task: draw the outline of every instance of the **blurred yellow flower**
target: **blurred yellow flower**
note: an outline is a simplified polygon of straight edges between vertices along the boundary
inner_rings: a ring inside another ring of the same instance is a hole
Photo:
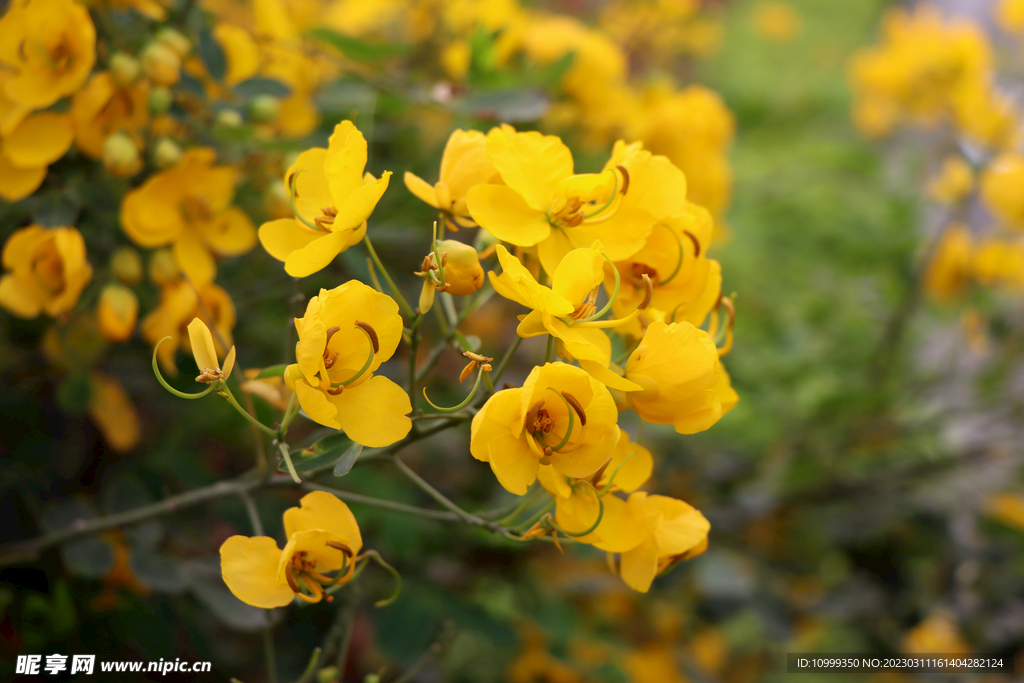
[[[1024,293],[1024,242],[1018,240],[1012,241],[997,239],[988,239],[980,242],[973,250],[970,269],[971,274],[978,283],[984,286],[1004,288],[1013,292]]]
[[[974,184],[974,172],[972,166],[960,155],[951,155],[944,160],[938,172],[928,180],[927,189],[929,196],[936,201],[945,204],[954,204],[964,199],[972,191]]]
[[[755,32],[762,38],[769,41],[782,43],[790,41],[799,34],[801,27],[801,19],[799,13],[791,4],[777,0],[763,0],[754,6],[752,16]]]
[[[675,655],[669,645],[664,643],[650,643],[638,649],[630,651],[623,660],[623,668],[628,674],[630,683],[688,683],[690,679],[681,672]]]
[[[1006,492],[992,495],[985,500],[983,508],[987,514],[1002,523],[1020,530],[1024,531],[1024,497],[1017,493]]]
[[[710,524],[700,512],[683,501],[659,495],[649,495],[644,492],[635,492],[628,498],[628,504],[642,510],[646,523],[631,530],[631,537],[642,539],[634,547],[620,555],[619,572],[625,583],[638,592],[647,592],[654,578],[678,562],[695,557],[706,549]]]
[[[999,26],[1004,30],[1010,33],[1017,34],[1024,34],[1024,0],[999,0],[996,4],[994,12],[995,18]]]
[[[271,256],[285,263],[285,271],[294,277],[303,277],[323,269],[340,253],[362,240],[366,230],[366,221],[388,186],[391,172],[386,170],[380,180],[364,173],[367,157],[367,143],[361,132],[348,120],[336,125],[327,149],[313,148],[302,153],[287,171],[284,182],[294,188],[296,217],[274,220],[263,224],[259,230],[260,241]]]
[[[294,319],[299,339],[296,345],[296,364],[290,365],[285,372],[285,380],[297,396],[303,410],[309,418],[323,425],[343,430],[352,440],[365,446],[382,447],[404,438],[413,426],[408,416],[412,409],[408,394],[390,379],[372,373],[395,352],[402,336],[403,325],[396,301],[355,279],[329,291],[323,289],[309,301],[304,317]]]
[[[23,115],[34,109],[47,107],[63,97],[74,93],[87,78],[94,64],[96,35],[94,26],[86,8],[72,0],[30,0],[10,2],[6,13],[0,20],[0,62],[3,66],[0,76],[0,100],[7,100]]]
[[[433,186],[410,172],[404,173],[405,186],[417,197],[444,214],[446,223],[453,230],[474,226],[467,207],[466,194],[475,185],[494,182],[498,175],[487,153],[485,134],[478,131],[457,129],[450,136],[444,150],[441,162],[439,180]]]
[[[316,491],[303,496],[298,507],[290,508],[282,515],[287,542],[283,551],[271,537],[232,536],[223,543],[220,550],[222,575],[225,583],[234,595],[247,604],[263,608],[283,607],[298,597],[310,602],[318,602],[324,598],[323,586],[344,583],[350,580],[355,566],[355,557],[362,548],[362,539],[357,522],[346,504],[332,494]],[[324,572],[339,572],[336,578],[324,577]],[[301,590],[304,585],[309,594]]]
[[[923,289],[929,296],[938,301],[948,301],[961,293],[968,283],[972,256],[972,242],[970,230],[962,223],[957,222],[947,227],[935,247],[925,271],[923,281]]]
[[[70,147],[73,137],[73,131],[70,118],[65,114],[43,112],[27,116],[5,133],[0,126],[0,198],[13,203],[33,193],[42,183],[46,175],[48,165],[63,156]]]
[[[625,378],[643,387],[641,391],[631,392],[626,395],[629,406],[647,422],[655,424],[671,424],[678,433],[690,434],[706,430],[718,421],[723,413],[722,398],[731,399],[732,395],[720,396],[716,390],[723,390],[720,380],[722,371],[717,348],[707,333],[686,322],[667,324],[653,321],[648,327],[638,347],[631,353],[625,367]]]
[[[192,352],[191,343],[186,326],[199,315],[217,330],[214,340],[218,354],[226,354],[229,349],[221,344],[232,345],[232,331],[236,322],[236,310],[228,293],[217,285],[209,283],[197,289],[184,279],[176,278],[162,286],[159,305],[141,321],[140,330],[144,339],[154,347],[164,337],[171,337],[171,342],[162,344],[158,350],[157,359],[167,372],[176,373],[175,352],[179,345],[187,351]]]
[[[138,299],[132,290],[120,284],[109,284],[102,289],[97,307],[97,316],[99,328],[105,340],[114,343],[118,343],[128,340],[134,331],[138,315],[139,304]]]
[[[91,371],[89,378],[90,393],[87,408],[90,417],[102,434],[106,442],[114,452],[123,453],[135,448],[142,436],[141,423],[136,410],[125,390],[114,377],[98,371]]]
[[[75,145],[84,153],[96,160],[102,159],[104,141],[113,133],[124,132],[137,141],[141,140],[141,133],[149,118],[149,85],[144,79],[125,86],[118,85],[110,72],[99,72],[92,77],[85,86],[74,95],[71,108],[71,116],[74,126]]]
[[[1024,160],[1024,156],[1016,152],[1007,152],[994,159],[982,174],[980,181],[981,196],[992,213],[1010,227],[1024,230]]]
[[[208,148],[193,148],[186,151],[178,164],[152,176],[143,184],[125,195],[121,208],[121,224],[127,235],[139,246],[150,248],[171,245],[179,266],[197,288],[214,280],[216,265],[213,255],[232,256],[248,252],[256,243],[256,230],[245,212],[231,205],[239,172],[230,166],[214,166],[215,151]]]
[[[92,277],[93,269],[86,259],[85,243],[80,233],[72,227],[44,228],[38,225],[32,225],[13,232],[5,244],[2,255],[3,267],[9,271],[0,280],[0,305],[18,317],[33,318],[44,312],[52,318],[70,312],[78,300],[81,293]]]
[[[911,654],[943,653],[953,655],[971,653],[971,645],[962,638],[955,616],[943,609],[935,609],[925,619],[906,633],[903,640],[902,649],[904,653]]]
[[[534,368],[521,388],[501,390],[490,397],[472,421],[470,451],[476,459],[489,463],[499,482],[512,493],[523,495],[535,480],[542,464],[550,464],[558,472],[566,476],[579,478],[591,476],[606,462],[620,435],[617,423],[618,412],[607,388],[580,368],[557,362]]]

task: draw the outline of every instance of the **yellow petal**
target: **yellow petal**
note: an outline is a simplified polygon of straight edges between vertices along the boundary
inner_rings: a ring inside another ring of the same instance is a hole
[[[322,208],[332,206],[333,202],[325,170],[328,151],[322,148],[312,148],[301,153],[286,172],[284,180],[287,189],[290,178],[294,184],[297,204],[305,217],[311,221],[319,215]]]
[[[555,316],[569,315],[575,308],[572,303],[549,288],[539,284],[519,260],[510,254],[502,245],[497,245],[496,252],[503,271],[501,275],[496,275],[492,272],[489,276],[492,284],[500,295],[535,310],[543,311]]]
[[[412,410],[408,395],[403,389],[386,377],[375,376],[357,386],[346,388],[340,395],[327,397],[337,408],[337,420],[347,435],[354,441],[368,447],[383,447],[399,441],[409,433],[413,424],[407,416]]]
[[[582,226],[568,230],[558,229],[552,230],[549,237],[538,244],[538,250],[537,255],[546,273],[554,273],[562,259],[572,250],[578,247],[588,247],[594,242],[593,238],[581,244],[574,243],[567,235],[579,233],[575,232],[584,228]]]
[[[602,362],[592,360],[578,359],[580,367],[587,371],[594,378],[609,388],[625,392],[640,391],[642,387],[611,370]],[[598,332],[601,330],[593,330]]]
[[[342,199],[335,204],[337,214],[331,227],[332,232],[353,231],[364,223],[371,214],[388,186],[391,172],[386,170],[380,179],[355,188]]]
[[[649,479],[653,471],[653,458],[650,451],[641,445],[631,442],[629,434],[622,430],[619,441],[612,452],[611,459],[602,476],[598,486],[605,486],[614,473],[613,486],[628,493],[635,491]]]
[[[445,148],[441,162],[439,179],[447,185],[453,199],[464,198],[469,189],[476,185],[489,182],[496,175],[496,171],[487,154],[485,134],[475,130],[465,131],[458,129],[451,134]]]
[[[225,380],[230,376],[235,363],[236,351],[235,346],[232,346],[225,358],[222,370],[222,376]]]
[[[296,554],[303,554],[304,560],[315,564],[315,570],[321,573],[333,571],[340,569],[347,563],[350,569],[354,566],[351,560],[346,560],[346,553],[327,544],[332,541],[337,542],[341,540],[328,531],[321,529],[308,529],[291,534],[285,547],[281,553],[277,570],[277,581],[287,581],[285,571],[288,564],[292,561]]]
[[[487,135],[486,146],[488,155],[507,186],[520,195],[531,208],[543,212],[549,205],[554,189],[560,182],[573,174],[573,162],[571,152],[557,136],[546,136],[534,131],[518,133],[509,127],[505,126],[493,130]]]
[[[329,401],[326,394],[319,389],[311,386],[303,380],[295,381],[294,389],[302,409],[310,419],[320,424],[337,429],[341,429],[339,422],[335,419],[337,415],[337,407]]]
[[[306,228],[294,218],[284,218],[270,221],[260,227],[258,233],[259,239],[264,248],[271,256],[280,261],[285,261],[294,252],[308,245],[323,234]]]
[[[229,538],[223,543],[220,549],[222,576],[225,583],[234,595],[245,603],[258,607],[269,609],[288,605],[296,596],[285,581],[278,582],[278,568],[282,554],[273,538],[265,537],[256,537],[252,538],[237,535]]]
[[[287,509],[283,517],[285,533],[289,537],[298,532],[316,529],[327,531],[339,541],[348,545],[356,555],[362,548],[361,534],[355,518],[348,506],[334,495],[321,491],[314,491],[300,499],[300,506]]]
[[[90,394],[88,409],[90,417],[100,430],[111,449],[119,453],[125,453],[137,445],[142,436],[141,424],[138,414],[130,398],[121,385],[114,377],[98,372],[91,372],[90,377]]]
[[[606,365],[610,362],[610,342],[607,336],[600,328],[579,328],[568,325],[560,319],[545,313],[542,319],[547,330],[563,343],[566,351],[575,359],[592,361]]]
[[[299,337],[296,347],[296,361],[308,383],[314,386],[318,386],[317,373],[325,370],[323,355],[327,341],[326,326],[322,314],[323,306],[322,298],[328,293],[322,289],[320,295],[311,298],[307,304],[307,308],[303,317],[294,321]]]
[[[205,369],[216,369],[220,368],[211,331],[203,321],[197,317],[188,324],[188,333],[193,355],[200,373]]]
[[[510,492],[517,495],[524,495],[537,477],[539,465],[539,461],[519,439],[509,436],[498,440],[493,440],[488,444],[489,460],[493,472],[501,485]]]
[[[417,176],[407,171],[404,175],[403,180],[408,190],[420,200],[437,209],[443,208],[438,203],[434,187]]]
[[[706,539],[710,528],[710,523],[699,511],[683,501],[665,496],[652,495],[647,497],[648,508],[662,515],[662,519],[655,527],[655,536],[659,549],[659,557],[669,557],[682,554],[696,547]]]
[[[605,260],[600,251],[588,247],[571,251],[563,258],[554,271],[552,277],[552,290],[562,295],[572,303],[577,308],[597,286],[604,281],[604,270]]]
[[[254,225],[246,213],[237,207],[231,206],[213,220],[203,226],[202,236],[212,251],[222,256],[230,256],[244,254],[251,250],[256,243],[257,235]]]
[[[29,116],[7,136],[3,137],[3,154],[15,165],[27,168],[45,166],[55,161],[64,155],[71,145],[74,135],[69,115],[45,112]]]
[[[24,168],[13,165],[4,155],[0,153],[0,198],[8,202],[16,202],[32,194],[42,184],[47,172],[47,166]]]
[[[603,512],[600,523],[593,532],[579,539],[584,542],[589,543],[602,550],[610,552],[624,552],[632,549],[644,540],[644,536],[638,530],[642,524],[642,510],[609,493],[602,497],[603,503]],[[601,509],[593,492],[589,490],[579,490],[567,499],[559,501],[557,512],[557,521],[569,531],[578,533],[591,527],[597,519]]]
[[[521,419],[520,414],[521,389],[513,388],[498,391],[487,400],[472,420],[470,450],[474,458],[487,463],[491,457],[487,446],[492,440],[517,436],[514,425]]]
[[[333,261],[337,255],[360,240],[365,232],[365,226],[361,229],[344,232],[334,232],[326,234],[311,241],[305,246],[292,252],[285,260],[285,272],[294,277],[305,277],[321,270]]]
[[[553,468],[551,465],[541,465],[538,471],[537,478],[545,489],[550,493],[557,498],[567,498],[572,495],[573,491],[566,477]]]
[[[330,137],[325,169],[334,206],[340,206],[348,195],[363,184],[363,176],[367,160],[367,144],[364,137],[351,121],[346,120],[339,123]]]
[[[186,229],[173,244],[173,251],[176,261],[183,272],[198,289],[213,281],[216,274],[216,264],[213,257],[199,236],[192,230]]]
[[[649,589],[657,572],[658,558],[658,549],[653,537],[649,537],[634,548],[622,554],[620,558],[620,574],[625,583],[631,588],[645,594]]]
[[[41,301],[32,295],[19,281],[14,274],[8,274],[0,278],[0,305],[16,316],[27,319],[34,318],[40,314],[43,307]]]
[[[467,194],[467,204],[470,214],[477,223],[500,240],[524,247],[536,245],[547,238],[551,233],[551,227],[544,212],[532,207],[512,188],[499,185],[482,184],[472,187]]]

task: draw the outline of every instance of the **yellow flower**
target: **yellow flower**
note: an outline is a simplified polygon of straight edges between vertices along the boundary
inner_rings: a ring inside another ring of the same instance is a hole
[[[48,165],[63,156],[70,147],[73,137],[71,121],[67,115],[50,112],[35,113],[21,120],[7,132],[0,125],[0,198],[10,202],[17,201],[33,193],[42,183],[46,175]]]
[[[620,279],[619,295],[613,303],[612,310],[617,317],[624,318],[643,300],[647,292],[642,276],[647,275],[653,286],[653,296],[643,316],[649,320],[667,322],[688,322],[694,325],[701,325],[719,298],[721,291],[721,268],[718,262],[707,257],[707,251],[712,241],[714,226],[710,214],[701,207],[688,203],[680,214],[661,220],[657,223],[641,249],[629,259],[615,263]],[[620,333],[636,337],[642,336],[639,321],[631,320],[617,329]],[[614,289],[614,278],[610,273],[605,276],[605,289],[610,294]]]
[[[218,331],[215,337],[218,354],[226,354],[228,349],[220,345],[221,339],[225,344],[232,345],[232,331],[236,322],[236,310],[228,293],[217,285],[210,283],[200,288],[198,298],[195,287],[178,277],[162,286],[159,306],[143,319],[140,328],[143,338],[153,346],[165,337],[171,337],[171,342],[160,345],[157,358],[163,368],[169,372],[176,373],[175,352],[179,344],[187,351],[192,352],[190,336],[187,332],[187,325],[197,316],[211,316],[212,320],[206,319]]]
[[[761,37],[769,41],[782,43],[790,41],[800,32],[801,24],[801,18],[792,5],[776,0],[766,0],[756,4],[753,10],[753,20],[756,33]]]
[[[706,549],[710,524],[700,512],[683,501],[659,495],[648,495],[644,492],[635,492],[628,498],[628,505],[637,507],[646,518],[646,523],[633,529],[633,536],[642,538],[641,542],[620,555],[619,570],[622,579],[632,588],[640,592],[647,592],[654,578],[678,562],[695,557]]]
[[[225,55],[226,67],[224,82],[226,86],[231,87],[258,74],[262,55],[258,44],[248,31],[239,26],[219,22],[213,29],[213,35],[221,47]]]
[[[1024,229],[1024,194],[1021,190],[1024,185],[1024,156],[1015,152],[1007,152],[995,159],[982,175],[980,182],[981,196],[993,214],[1011,227]]]
[[[962,156],[952,155],[945,159],[938,173],[928,181],[928,194],[935,200],[944,204],[954,204],[962,200],[970,193],[974,183],[974,173],[972,167]]]
[[[973,251],[970,268],[971,274],[981,285],[1002,287],[1013,291],[1024,292],[1024,244],[1020,241],[1008,241],[996,239],[989,239],[978,244]]]
[[[232,536],[223,543],[220,550],[223,579],[233,594],[247,604],[263,608],[284,607],[297,597],[314,603],[324,598],[323,586],[333,583],[346,583],[351,579],[355,564],[355,557],[362,548],[362,540],[357,522],[346,504],[329,493],[316,491],[303,496],[299,507],[286,510],[283,517],[287,542],[283,551],[272,537]],[[339,572],[336,579],[325,577],[324,572]],[[303,592],[301,582],[313,595]]]
[[[1024,0],[1000,0],[996,6],[995,11],[995,17],[998,24],[1004,31],[1015,34],[1024,34]]]
[[[413,426],[408,416],[412,409],[408,394],[387,377],[373,375],[374,371],[393,355],[401,339],[403,324],[394,300],[358,281],[353,280],[331,290],[323,290],[309,301],[304,317],[294,319],[299,339],[296,345],[296,364],[290,365],[285,372],[285,380],[296,393],[302,408],[309,418],[323,425],[343,430],[352,440],[369,447],[384,447],[405,437]]]
[[[379,180],[364,172],[367,158],[367,143],[361,132],[349,121],[343,121],[335,127],[327,149],[313,148],[302,153],[286,173],[285,183],[294,187],[297,217],[265,222],[259,229],[260,242],[271,256],[285,262],[285,272],[295,277],[303,277],[321,270],[340,253],[362,240],[366,230],[366,222],[388,185],[391,173],[387,170]]]
[[[710,428],[722,416],[722,400],[716,392],[722,370],[716,346],[705,332],[686,322],[667,324],[653,321],[648,327],[638,347],[632,352],[625,366],[625,378],[643,387],[641,391],[630,392],[626,395],[629,406],[646,421],[655,424],[672,424],[678,433],[691,434]]]
[[[72,227],[44,228],[37,224],[16,231],[9,237],[3,249],[2,260],[4,268],[10,271],[0,279],[0,305],[15,315],[24,318],[33,318],[43,312],[52,317],[67,313],[73,308],[86,284],[91,280],[93,271],[86,258],[85,244],[81,234]]]
[[[595,248],[575,249],[567,254],[553,270],[551,288],[538,283],[531,273],[501,245],[497,245],[496,252],[503,271],[501,275],[490,272],[490,281],[499,295],[532,309],[530,313],[522,317],[516,333],[521,337],[526,338],[549,334],[559,340],[560,354],[580,361],[582,367],[606,384],[625,391],[635,390],[639,387],[606,370],[610,361],[611,345],[607,335],[599,328],[620,324],[616,321],[588,321],[597,311],[595,304],[597,288],[604,279],[604,259],[599,249],[601,245],[596,243]]]
[[[451,134],[445,147],[441,162],[439,181],[432,186],[414,174],[406,171],[404,178],[405,186],[417,197],[444,214],[447,225],[454,230],[474,226],[467,207],[466,195],[473,186],[496,181],[497,172],[487,153],[485,134],[478,131],[465,131],[458,129]]]
[[[619,169],[596,174],[573,175],[573,159],[570,151],[558,137],[532,132],[519,133],[508,125],[489,131],[486,140],[487,153],[505,184],[482,184],[472,187],[466,196],[469,212],[478,224],[499,239],[521,247],[537,246],[539,258],[547,271],[552,274],[564,255],[574,248],[590,246],[596,240],[609,243],[609,256],[615,260],[627,257],[640,248],[653,223],[653,217],[642,212],[620,215],[615,206],[618,195],[628,188],[628,183]]]
[[[241,382],[240,387],[242,391],[248,394],[258,396],[272,406],[282,411],[286,410],[293,393],[284,381],[283,377],[277,376],[273,377],[257,378],[260,369],[254,368],[244,371],[245,379]]]
[[[186,151],[178,164],[149,178],[145,183],[125,195],[121,208],[121,224],[127,235],[140,246],[149,248],[172,245],[175,258],[182,270],[197,288],[212,281],[216,273],[216,265],[213,255],[229,256],[247,253],[255,244],[256,232],[248,216],[240,209],[230,204],[238,178],[238,170],[228,166],[214,166],[215,151],[207,148],[193,148]]]
[[[90,392],[87,408],[89,415],[100,431],[109,447],[117,453],[124,453],[134,448],[140,440],[142,435],[141,424],[138,414],[130,398],[121,385],[115,378],[99,371],[91,371],[89,377]]]
[[[209,383],[218,380],[225,380],[229,378],[235,362],[235,346],[231,347],[227,354],[222,368],[218,360],[218,356],[211,331],[205,323],[197,317],[188,324],[188,333],[191,349],[198,369],[201,373],[196,378],[197,382]]]
[[[6,99],[13,103],[25,113],[32,109],[46,108],[61,98],[75,92],[87,78],[95,61],[95,28],[86,8],[72,0],[31,0],[27,2],[10,2],[7,12],[0,21],[0,82],[1,100]]]
[[[106,340],[113,343],[120,343],[130,338],[135,328],[139,306],[138,299],[132,290],[120,284],[109,284],[102,290],[97,308],[97,316],[100,332]]]
[[[963,223],[955,223],[947,228],[935,248],[924,274],[923,289],[929,296],[939,301],[947,301],[961,293],[968,283],[972,254],[972,241],[969,229]]]
[[[905,634],[902,646],[903,653],[912,654],[923,654],[935,652],[940,652],[954,654],[965,654],[971,652],[971,645],[963,639],[958,626],[956,616],[942,609],[935,609],[923,620]]]
[[[605,463],[620,434],[617,424],[617,410],[608,389],[579,368],[558,362],[534,368],[521,388],[502,390],[491,396],[472,421],[470,451],[476,459],[489,463],[499,482],[512,493],[522,496],[536,479],[541,464],[551,464],[556,471],[566,476],[580,478],[589,477]]]
[[[1018,128],[1021,113],[1015,103],[1015,98],[1001,92],[990,83],[981,81],[965,86],[955,93],[953,105],[956,123],[971,141],[995,150],[1010,148],[1016,145],[1020,139]]]
[[[71,108],[71,117],[74,124],[75,145],[90,157],[98,160],[102,158],[104,141],[112,134],[123,131],[137,141],[141,140],[140,135],[149,118],[149,86],[143,79],[126,86],[119,86],[110,72],[101,72],[94,75],[85,86],[74,95]]]

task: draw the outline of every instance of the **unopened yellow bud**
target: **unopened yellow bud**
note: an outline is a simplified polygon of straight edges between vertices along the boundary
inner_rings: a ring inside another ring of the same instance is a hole
[[[278,98],[270,95],[261,95],[254,98],[249,105],[249,112],[251,120],[257,123],[272,123],[277,119],[280,111],[280,102]]]
[[[102,290],[97,310],[97,317],[101,335],[108,341],[114,343],[120,343],[130,338],[135,328],[138,314],[139,304],[137,297],[131,289],[119,284],[112,284],[107,286]]]
[[[151,89],[148,102],[150,111],[153,115],[159,115],[165,113],[170,107],[173,102],[173,94],[168,87],[159,86]]]
[[[435,296],[435,286],[432,280],[428,278],[424,278],[423,284],[419,298],[418,311],[421,315],[427,313],[432,307]]]
[[[163,169],[175,165],[181,158],[183,153],[181,147],[173,140],[169,138],[161,138],[154,147],[152,152],[153,162],[158,168]]]
[[[179,275],[180,271],[178,264],[172,252],[168,249],[161,249],[154,252],[150,258],[149,265],[149,276],[152,282],[158,286],[162,286],[169,283]]]
[[[154,38],[155,42],[165,45],[174,51],[179,57],[183,59],[188,56],[192,49],[192,45],[190,40],[180,32],[173,28],[169,27],[164,27],[158,31]]]
[[[123,283],[127,285],[134,285],[141,281],[143,273],[141,258],[138,251],[132,247],[126,246],[118,249],[112,254],[110,262],[111,269],[117,278]]]
[[[243,125],[244,122],[241,115],[236,111],[232,109],[224,109],[217,113],[215,121],[216,126],[224,128],[237,128]]]
[[[125,88],[133,84],[139,77],[141,73],[141,66],[138,60],[128,54],[121,52],[117,52],[109,59],[109,70],[113,79],[118,86]]]
[[[153,42],[144,49],[141,55],[143,71],[153,84],[163,86],[171,86],[177,83],[180,77],[181,57],[176,51],[163,42]]]
[[[129,176],[141,170],[142,162],[138,147],[133,139],[122,131],[108,136],[104,142],[102,159],[105,167],[112,174],[116,176]]]
[[[477,251],[470,245],[454,240],[442,240],[437,243],[437,250],[442,256],[442,260],[447,253],[447,262],[444,267],[445,283],[451,286],[446,291],[453,295],[466,295],[474,293],[483,285],[485,278],[484,270],[480,264]]]

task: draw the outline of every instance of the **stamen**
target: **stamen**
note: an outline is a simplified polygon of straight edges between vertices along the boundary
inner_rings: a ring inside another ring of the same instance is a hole
[[[299,212],[295,204],[298,194],[295,181],[298,175],[309,169],[298,169],[289,176],[288,180],[290,203],[291,208],[296,219],[304,225],[312,230],[321,231],[319,226],[303,217]]]
[[[327,390],[327,393],[336,396],[342,393],[344,389],[344,384],[335,388]]]
[[[678,251],[678,257],[676,267],[667,278],[660,282],[661,285],[665,285],[672,281],[679,273],[685,258],[685,252],[682,243],[677,235],[672,229],[665,226],[676,242]],[[694,242],[698,253],[699,251],[699,243]]]
[[[684,230],[684,234],[691,240],[694,246],[694,256],[699,257],[701,253],[701,248],[699,240],[692,233],[688,231]]]
[[[583,408],[577,399],[567,392],[562,391],[561,394],[576,412],[580,418],[581,426],[586,426],[586,415]]]
[[[645,288],[645,297],[637,307],[637,310],[645,310],[650,304],[654,293],[653,284],[650,278],[646,273],[642,276]]]
[[[539,401],[531,408],[526,417],[525,424],[527,425],[531,425],[535,423],[537,419],[538,415],[543,406],[545,402],[544,400]]]
[[[301,590],[294,574],[293,564],[290,561],[285,568],[285,575],[289,586],[296,594],[300,594]]]
[[[616,164],[615,168],[619,170],[623,177],[623,183],[620,191],[624,196],[627,192],[630,184],[630,177],[629,173],[625,167],[620,164]]]
[[[349,557],[353,557],[354,555],[353,551],[349,546],[343,543],[335,541],[327,541],[326,545],[335,549],[340,550],[344,553]]]
[[[374,353],[379,353],[379,343],[377,335],[373,327],[367,323],[357,320],[356,319],[355,325],[365,331],[369,337],[373,348]]]

